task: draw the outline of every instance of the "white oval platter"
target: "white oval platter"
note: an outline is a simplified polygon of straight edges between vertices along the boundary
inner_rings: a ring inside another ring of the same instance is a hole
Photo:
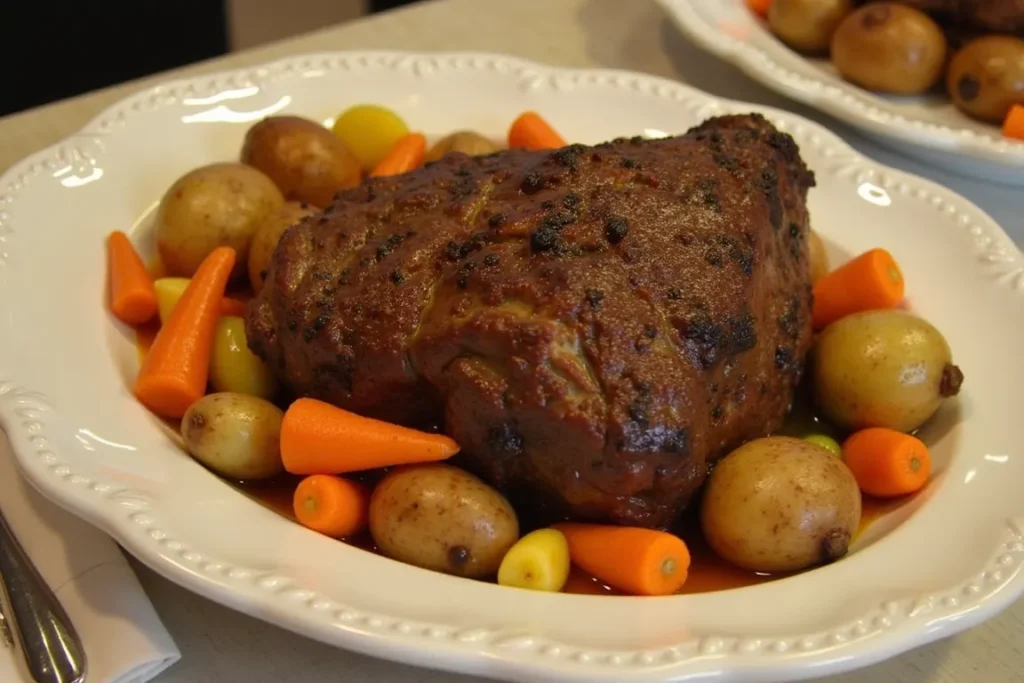
[[[1024,258],[1003,231],[979,209],[946,189],[867,160],[823,127],[788,113],[715,98],[676,83],[633,73],[558,69],[494,55],[372,52],[311,54],[249,69],[172,82],[143,91],[111,107],[72,137],[15,165],[0,180],[0,422],[12,443],[20,469],[44,494],[103,529],[153,569],[199,594],[319,640],[388,659],[516,681],[775,681],[852,669],[968,628],[1006,608],[1024,592],[1024,501],[1019,492],[1024,470],[1014,396],[1024,372],[1019,340],[1024,336]],[[148,214],[173,179],[200,164],[236,158],[247,126],[272,112],[295,113],[324,120],[357,101],[382,103],[432,135],[469,127],[500,138],[519,111],[536,108],[571,139],[591,143],[622,135],[678,133],[714,114],[759,110],[794,137],[819,181],[809,198],[815,228],[825,236],[834,260],[880,245],[892,251],[907,273],[912,306],[945,333],[967,378],[961,400],[930,423],[924,436],[932,445],[938,473],[924,494],[873,526],[843,561],[796,577],[725,592],[663,598],[620,598],[527,592],[428,572],[371,554],[304,530],[249,499],[193,462],[171,441],[165,427],[137,404],[127,388],[139,364],[134,336],[105,312],[104,236],[112,229],[128,229],[143,248],[151,247]]]

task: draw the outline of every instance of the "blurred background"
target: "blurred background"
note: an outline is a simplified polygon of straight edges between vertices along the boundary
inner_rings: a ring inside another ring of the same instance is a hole
[[[4,3],[4,36],[0,43],[0,62],[9,66],[0,93],[0,116],[234,51],[248,48],[370,14],[395,9],[421,0],[187,0],[126,2],[65,0]]]

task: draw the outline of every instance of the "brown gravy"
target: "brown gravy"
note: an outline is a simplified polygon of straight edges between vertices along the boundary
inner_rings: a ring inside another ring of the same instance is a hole
[[[718,557],[707,544],[696,525],[684,535],[691,554],[691,565],[687,581],[680,594],[695,594],[751,586],[782,578],[785,574],[776,575],[753,572],[736,567]],[[284,476],[271,481],[254,483],[232,483],[238,490],[267,508],[293,521],[292,496],[300,477]],[[798,397],[793,413],[780,433],[797,435],[815,432],[836,436],[832,428],[812,413],[808,403]],[[622,593],[574,567],[563,591],[576,594],[619,595]],[[902,505],[905,499],[883,500],[873,499],[865,496],[859,533],[886,514]],[[137,339],[140,361],[144,359],[159,328],[155,322],[139,328]],[[377,548],[367,533],[359,537],[345,540],[348,544],[376,553]],[[157,260],[149,268],[155,275],[162,274],[162,268]],[[233,297],[241,294],[232,292]]]
[[[692,557],[688,579],[679,594],[695,594],[739,588],[768,582],[788,575],[759,573],[738,568],[719,558],[709,546],[697,528],[683,534]],[[295,520],[292,508],[292,495],[301,477],[285,476],[270,481],[254,483],[232,483],[238,490],[267,508],[291,520]],[[582,594],[609,595],[621,595],[622,593],[574,567],[563,592]],[[881,500],[864,496],[863,501],[863,511],[858,535],[874,522],[904,503],[905,499]],[[367,533],[344,542],[371,552],[377,552],[377,548]]]

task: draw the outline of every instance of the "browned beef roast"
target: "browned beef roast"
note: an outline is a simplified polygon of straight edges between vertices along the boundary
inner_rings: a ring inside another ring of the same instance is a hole
[[[653,141],[623,139],[593,147],[574,145],[552,152],[507,151],[476,159],[455,153],[421,171],[371,181],[338,195],[326,212],[286,231],[276,251],[265,288],[248,309],[249,344],[296,394],[317,397],[355,412],[412,425],[439,424],[462,445],[461,463],[508,493],[522,512],[652,526],[670,523],[700,486],[714,460],[732,446],[780,427],[810,343],[807,189],[815,183],[793,140],[757,115],[715,118],[679,137]]]

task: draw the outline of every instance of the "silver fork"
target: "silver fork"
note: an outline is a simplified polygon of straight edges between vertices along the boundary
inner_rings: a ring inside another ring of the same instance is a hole
[[[30,674],[37,683],[84,683],[86,663],[82,644],[69,619],[56,597],[46,584],[17,540],[0,510],[0,600],[3,628],[6,640],[19,645]]]

